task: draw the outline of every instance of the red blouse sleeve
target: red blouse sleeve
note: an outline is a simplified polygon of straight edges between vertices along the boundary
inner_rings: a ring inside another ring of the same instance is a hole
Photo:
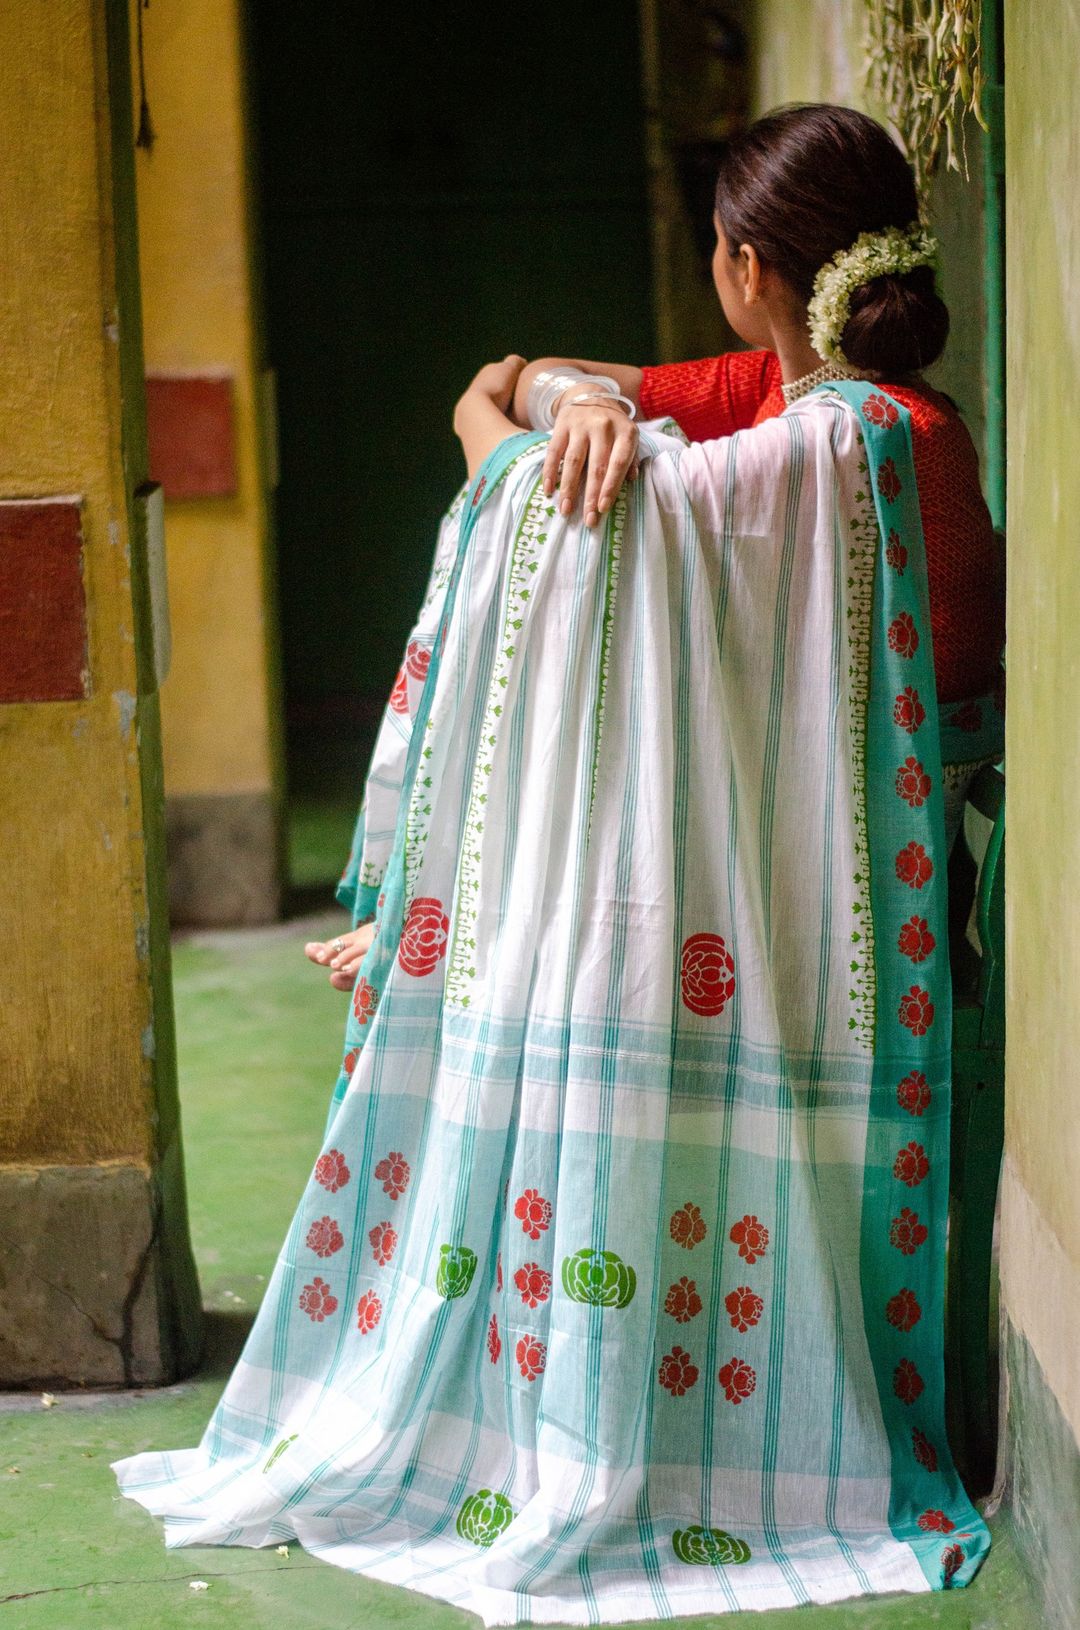
[[[780,378],[779,363],[774,353],[764,350],[728,353],[711,358],[644,368],[640,392],[641,417],[645,419],[672,416],[692,441],[711,440],[750,427],[764,398]]]

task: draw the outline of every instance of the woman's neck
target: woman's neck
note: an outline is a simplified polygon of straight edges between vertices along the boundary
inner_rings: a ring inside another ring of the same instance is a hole
[[[782,380],[786,384],[792,383],[815,371],[823,365],[823,359],[813,350],[803,325],[801,331],[785,328],[774,332],[774,349],[780,363]]]

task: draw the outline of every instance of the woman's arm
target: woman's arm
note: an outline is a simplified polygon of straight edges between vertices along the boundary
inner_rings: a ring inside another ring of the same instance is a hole
[[[571,397],[587,389],[587,381],[581,381],[579,389],[567,392],[556,404],[555,421],[543,471],[545,492],[552,494],[558,480],[560,512],[571,514],[584,479],[584,519],[587,526],[594,526],[613,503],[625,480],[636,472],[638,432],[622,407],[613,404],[563,405]],[[519,425],[528,427],[528,391],[537,373],[567,367],[615,379],[621,392],[638,407],[642,370],[634,366],[576,359],[547,357],[529,362],[518,376],[512,412]]]
[[[514,396],[512,415],[520,427],[529,428],[527,400],[529,388],[540,371],[556,371],[561,368],[575,368],[587,373],[605,375],[616,380],[620,391],[639,406],[642,369],[633,366],[567,358],[544,357],[527,363],[518,378]]]
[[[513,402],[515,384],[527,361],[522,357],[512,354],[499,363],[493,363],[480,370],[456,405],[453,423],[454,430],[462,443],[470,481],[491,451],[509,436],[516,434],[520,427],[508,414]]]

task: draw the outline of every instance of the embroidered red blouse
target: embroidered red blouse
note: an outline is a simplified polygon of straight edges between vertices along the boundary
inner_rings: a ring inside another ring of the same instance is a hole
[[[939,700],[949,702],[988,692],[994,684],[1005,639],[1004,580],[1000,551],[980,486],[977,456],[966,426],[945,396],[923,384],[882,386],[911,412],[913,448],[927,558],[935,668]],[[769,351],[745,351],[695,361],[644,368],[641,389],[641,411],[644,419],[671,415],[691,440],[702,441],[729,435],[779,415],[784,409],[778,358]]]

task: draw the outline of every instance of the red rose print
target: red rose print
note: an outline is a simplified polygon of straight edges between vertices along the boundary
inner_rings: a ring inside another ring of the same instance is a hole
[[[546,1362],[546,1345],[533,1335],[526,1335],[519,1339],[515,1351],[515,1357],[523,1377],[530,1382],[543,1372]]]
[[[344,1073],[350,1076],[353,1072],[359,1059],[361,1049],[357,1047],[349,1050],[345,1055],[342,1068]]]
[[[408,675],[422,682],[426,677],[429,670],[431,651],[414,640],[409,642],[407,649],[405,666]]]
[[[542,1232],[548,1229],[552,1215],[552,1207],[549,1201],[541,1196],[535,1188],[529,1188],[515,1201],[514,1216],[521,1221],[523,1232],[535,1241],[539,1239]]]
[[[345,1241],[338,1225],[330,1216],[325,1216],[319,1220],[313,1222],[307,1234],[306,1243],[319,1257],[327,1258],[343,1247]]]
[[[674,1346],[669,1354],[664,1357],[659,1368],[658,1377],[660,1383],[675,1397],[681,1397],[695,1384],[699,1376],[699,1370],[692,1362],[690,1356],[679,1346]]]
[[[928,993],[914,984],[908,992],[902,997],[898,1015],[901,1023],[911,1030],[914,1035],[918,1036],[926,1034],[933,1022],[935,1010]]]
[[[943,1570],[943,1583],[947,1586],[963,1564],[965,1557],[965,1553],[962,1547],[954,1544],[943,1551],[941,1559]]]
[[[369,1232],[369,1238],[376,1262],[380,1265],[385,1265],[391,1258],[398,1242],[397,1232],[386,1222],[375,1225]]]
[[[475,508],[480,501],[481,497],[486,486],[486,477],[482,476],[476,488],[472,501],[472,507]]]
[[[683,1003],[690,1011],[703,1016],[713,1017],[722,1014],[735,989],[735,963],[722,937],[712,933],[698,933],[688,937],[683,945],[681,960],[681,990]]]
[[[879,394],[875,393],[868,396],[862,407],[862,411],[867,420],[876,425],[891,426],[898,421],[898,411],[895,405],[887,398]]]
[[[350,1174],[343,1155],[337,1149],[332,1149],[319,1157],[314,1170],[315,1180],[334,1194],[349,1182]]]
[[[534,1308],[539,1304],[547,1301],[551,1293],[551,1274],[536,1263],[527,1263],[514,1272],[514,1282],[524,1305]]]
[[[902,1359],[894,1372],[894,1393],[904,1403],[908,1405],[915,1403],[924,1390],[925,1383],[910,1359]]]
[[[498,1329],[496,1314],[492,1314],[487,1332],[487,1347],[491,1363],[496,1365],[501,1352],[502,1344]]]
[[[928,1239],[928,1228],[919,1221],[918,1214],[907,1207],[903,1207],[898,1218],[893,1219],[890,1228],[890,1243],[904,1254],[910,1256]]]
[[[705,1238],[707,1230],[699,1209],[694,1203],[687,1202],[683,1207],[675,1211],[670,1219],[669,1228],[672,1239],[678,1244],[688,1250],[692,1249]]]
[[[919,1528],[926,1532],[936,1532],[946,1535],[954,1531],[956,1526],[941,1510],[930,1509],[924,1512],[917,1520]]]
[[[877,479],[877,485],[879,493],[889,503],[894,502],[902,490],[902,484],[892,458],[885,458],[879,467]]]
[[[377,1008],[378,998],[378,992],[368,981],[364,976],[360,976],[354,988],[353,1001],[354,1014],[361,1025],[365,1025],[369,1019],[373,1018]]]
[[[382,1301],[375,1292],[369,1290],[361,1296],[357,1305],[357,1321],[359,1330],[363,1333],[370,1333],[379,1322],[382,1312]]]
[[[924,1149],[919,1143],[913,1141],[897,1154],[893,1169],[894,1176],[911,1188],[917,1186],[925,1179],[929,1171],[929,1162]]]
[[[896,698],[894,704],[894,722],[912,736],[925,720],[926,714],[917,690],[908,685]]]
[[[407,681],[404,666],[399,671],[389,698],[389,705],[392,710],[402,714],[408,712],[408,700]]]
[[[896,872],[898,879],[913,888],[920,890],[933,874],[933,865],[925,850],[924,846],[915,842],[910,842],[896,856]]]
[[[915,963],[920,963],[926,960],[935,947],[936,941],[930,930],[926,920],[914,914],[909,921],[902,926],[899,936],[898,949]]]
[[[391,1152],[377,1163],[374,1173],[375,1179],[381,1183],[385,1192],[391,1199],[396,1201],[406,1189],[410,1178],[410,1167],[401,1152]]]
[[[449,920],[440,900],[430,897],[420,897],[413,900],[403,929],[398,952],[398,961],[406,973],[416,977],[423,977],[431,973],[446,954]]]
[[[501,1292],[503,1288],[503,1271],[502,1266],[501,1251],[497,1253],[496,1272],[496,1288],[497,1292]]]
[[[908,558],[908,554],[906,548],[900,540],[900,534],[893,528],[889,533],[886,551],[886,563],[895,570],[898,576],[903,576]]]
[[[680,1324],[687,1323],[702,1311],[703,1304],[694,1280],[684,1277],[669,1287],[665,1302],[665,1311]]]
[[[338,1305],[337,1298],[333,1296],[327,1283],[320,1277],[316,1276],[311,1284],[305,1285],[299,1297],[299,1307],[315,1322],[323,1322],[325,1318],[334,1313]]]
[[[949,725],[970,733],[978,732],[982,726],[982,712],[977,703],[972,700],[968,700],[952,713],[947,721]]]
[[[749,1265],[753,1265],[766,1251],[769,1239],[768,1229],[761,1223],[755,1215],[746,1215],[732,1226],[729,1237],[738,1247],[738,1253]]]
[[[377,906],[380,911],[385,901],[385,893],[381,892],[378,897]]]
[[[912,618],[908,612],[900,612],[887,629],[887,638],[890,649],[905,658],[913,657],[919,645],[919,637]]]
[[[725,1307],[730,1319],[731,1327],[743,1333],[759,1323],[764,1305],[761,1297],[746,1286],[740,1286],[725,1297]]]
[[[886,1316],[890,1324],[905,1333],[910,1331],[919,1321],[922,1315],[922,1310],[913,1292],[908,1289],[903,1289],[887,1301]]]
[[[913,1450],[916,1460],[930,1473],[937,1472],[938,1458],[936,1448],[919,1428],[914,1428],[912,1434],[912,1442]]]
[[[931,788],[931,782],[922,765],[915,757],[909,756],[896,772],[896,789],[898,796],[905,800],[913,808],[921,807],[929,795]]]
[[[921,1117],[931,1100],[931,1093],[929,1085],[924,1074],[917,1070],[912,1070],[899,1084],[897,1090],[897,1098],[899,1106],[915,1117]]]
[[[751,1367],[741,1360],[733,1358],[720,1369],[718,1376],[719,1383],[724,1389],[727,1400],[733,1404],[737,1405],[752,1394],[756,1386],[756,1373]]]

